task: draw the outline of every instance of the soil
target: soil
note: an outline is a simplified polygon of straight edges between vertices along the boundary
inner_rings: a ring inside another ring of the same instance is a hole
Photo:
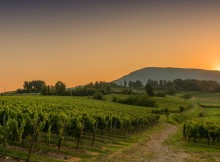
[[[25,162],[23,160],[15,159],[11,157],[6,157],[8,156],[4,157],[0,156],[0,162]]]
[[[186,161],[186,160],[190,155],[185,152],[181,151],[176,151],[166,146],[164,143],[166,139],[177,131],[178,127],[170,124],[165,124],[163,128],[161,130],[154,133],[150,135],[151,136],[144,141],[136,144],[130,147],[114,153],[109,155],[106,157],[102,159],[99,160],[102,161],[122,161],[137,162],[135,161],[142,162],[148,161],[151,162],[181,162]]]

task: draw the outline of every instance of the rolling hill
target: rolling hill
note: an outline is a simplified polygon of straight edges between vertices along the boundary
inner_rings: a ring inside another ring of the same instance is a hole
[[[124,76],[114,81],[112,81],[119,85],[123,85],[125,80],[128,81],[126,82],[140,80],[144,85],[147,83],[148,79],[160,81],[158,80],[164,80],[171,81],[175,79],[190,79],[207,80],[211,80],[216,81],[220,83],[220,71],[208,70],[197,69],[177,68],[170,68],[152,67],[148,67],[130,73],[130,74]]]

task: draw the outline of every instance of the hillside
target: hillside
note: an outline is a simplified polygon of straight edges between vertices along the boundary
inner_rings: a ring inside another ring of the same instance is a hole
[[[130,74],[124,76],[114,81],[112,81],[119,85],[123,85],[125,80],[128,82],[130,81],[134,81],[139,80],[144,84],[146,84],[148,80],[148,79],[160,81],[158,80],[164,80],[171,81],[175,79],[189,79],[208,80],[213,80],[219,82],[220,82],[220,71],[209,70],[195,69],[175,68],[168,68],[152,67],[148,67],[130,73]]]

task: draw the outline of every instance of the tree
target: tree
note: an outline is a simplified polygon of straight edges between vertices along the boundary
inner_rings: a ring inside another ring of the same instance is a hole
[[[65,95],[66,87],[66,86],[63,82],[59,81],[55,84],[55,91],[56,95]]]
[[[170,86],[166,88],[166,94],[169,95],[175,95],[176,93],[176,89],[172,86]]]
[[[129,80],[128,86],[131,87],[138,88],[142,87],[142,82],[139,80],[134,81],[136,82],[130,81]]]
[[[138,80],[134,83],[136,83],[136,87],[142,87],[142,82],[139,80]]]
[[[154,92],[153,88],[150,84],[146,84],[146,88],[145,86],[146,92],[147,94],[152,97],[153,95],[154,97]]]
[[[24,91],[24,92],[29,93],[37,93],[41,92],[42,88],[47,85],[46,84],[44,81],[38,80],[34,80],[32,81],[25,81],[23,85]]]
[[[42,87],[40,93],[43,95],[49,95],[49,86],[46,86],[46,85]]]
[[[166,114],[167,120],[168,120],[170,113],[169,109],[167,108],[164,109],[165,116]]]
[[[128,81],[124,80],[124,87],[127,87],[127,82]]]
[[[135,87],[135,82],[131,81],[129,81],[128,86],[131,87]]]

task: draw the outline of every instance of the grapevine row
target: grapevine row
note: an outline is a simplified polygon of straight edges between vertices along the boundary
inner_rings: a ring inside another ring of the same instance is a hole
[[[110,104],[107,106],[113,106],[109,108],[105,106],[101,107],[103,103],[92,105],[89,103],[80,103],[81,100],[75,100],[79,103],[65,102],[65,103],[61,100],[57,102],[53,98],[45,100],[40,98],[29,98],[27,101],[22,98],[13,98],[13,100],[6,98],[2,98],[0,101],[0,140],[5,150],[7,144],[12,145],[23,146],[25,141],[27,141],[27,137],[31,137],[27,161],[29,161],[34,143],[38,141],[39,136],[43,134],[48,145],[51,143],[51,139],[55,134],[57,141],[56,143],[57,147],[57,153],[60,153],[63,142],[67,137],[76,137],[76,149],[78,149],[82,136],[89,133],[92,136],[91,141],[91,145],[95,145],[96,135],[102,131],[103,143],[107,134],[113,136],[118,133],[125,135],[128,133],[132,133],[137,132],[155,124],[159,119],[159,115],[154,115],[144,109],[137,109],[133,108],[133,110],[127,109],[118,105],[114,106]]]
[[[188,138],[189,143],[192,137],[193,139],[194,140],[192,141],[197,142],[198,139],[205,139],[207,140],[207,144],[210,145],[211,140],[213,145],[214,143],[215,145],[216,139],[219,143],[220,135],[220,122],[209,122],[197,121],[191,120],[193,121],[186,121],[183,126],[183,134],[185,138]]]

